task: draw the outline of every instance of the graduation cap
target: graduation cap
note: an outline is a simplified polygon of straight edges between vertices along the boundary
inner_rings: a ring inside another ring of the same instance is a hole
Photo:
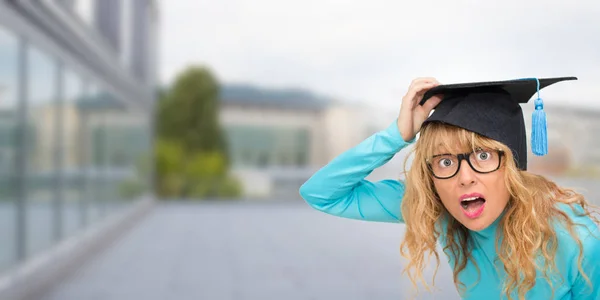
[[[525,125],[521,103],[527,103],[537,93],[533,115],[531,140],[532,152],[539,156],[547,154],[546,116],[543,110],[543,102],[539,95],[541,89],[558,82],[568,80],[577,80],[577,77],[558,77],[556,78],[528,78],[512,80],[439,85],[427,91],[420,103],[421,106],[431,97],[438,94],[443,96],[443,100],[437,105],[429,118],[424,121],[423,126],[430,122],[440,122],[460,127],[498,141],[508,146],[511,150],[518,168],[527,170],[527,146]]]

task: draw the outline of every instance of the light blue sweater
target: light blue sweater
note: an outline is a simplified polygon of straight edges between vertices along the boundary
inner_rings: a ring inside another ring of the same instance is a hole
[[[300,194],[311,207],[337,217],[379,222],[403,223],[400,207],[405,188],[403,181],[390,179],[374,182],[365,179],[372,171],[390,161],[395,154],[411,143],[403,141],[395,121],[388,128],[374,134],[354,147],[344,152],[314,174],[300,189]],[[577,216],[568,206],[561,206],[577,223],[581,223],[591,229],[595,236],[590,235],[590,231],[578,226],[576,229],[584,246],[583,269],[591,281],[593,288],[589,286],[578,270],[577,261],[579,250],[577,245],[567,231],[562,226],[557,228],[559,244],[555,260],[556,265],[564,280],[557,278],[553,279],[554,294],[546,281],[539,272],[535,287],[527,293],[526,299],[600,299],[600,239],[600,231],[590,218]],[[481,273],[480,281],[474,286],[479,276],[476,267],[469,261],[465,270],[458,277],[469,288],[462,299],[507,299],[502,293],[502,286],[505,276],[504,270],[499,259],[493,266],[497,256],[495,249],[496,233],[500,218],[489,227],[479,232],[470,231],[475,245],[472,255]],[[454,266],[454,259],[448,255],[449,265]],[[442,238],[439,242],[443,248],[445,244]],[[515,292],[512,299],[517,299]]]

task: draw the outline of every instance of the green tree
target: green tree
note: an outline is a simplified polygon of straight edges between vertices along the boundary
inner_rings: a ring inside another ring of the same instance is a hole
[[[213,197],[234,197],[240,194],[241,190],[238,182],[228,174],[229,160],[227,143],[219,122],[219,85],[217,80],[212,74],[210,70],[204,67],[193,66],[186,69],[178,75],[171,89],[163,92],[157,107],[157,118],[156,127],[157,139],[155,147],[157,192],[160,196],[180,198],[192,197],[196,198]]]
[[[216,151],[222,153],[228,162],[226,141],[219,125],[218,115],[219,105],[219,84],[208,68],[192,66],[186,69],[177,77],[171,90],[165,93],[159,104],[157,130],[160,137],[181,142],[185,151]]]

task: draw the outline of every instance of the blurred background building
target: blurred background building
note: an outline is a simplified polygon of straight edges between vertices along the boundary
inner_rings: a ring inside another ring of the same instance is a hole
[[[355,145],[373,133],[377,118],[373,118],[371,109],[363,104],[349,103],[325,96],[316,95],[309,90],[295,89],[279,89],[259,87],[248,85],[224,85],[221,92],[221,103],[220,118],[227,136],[232,160],[232,171],[242,181],[245,196],[252,197],[286,199],[297,199],[299,187],[316,169],[325,164],[345,150]]]
[[[36,273],[44,260],[55,260],[54,254],[70,240],[81,237],[104,222],[151,197],[150,187],[151,171],[148,159],[151,152],[151,118],[155,99],[157,40],[156,32],[158,17],[157,4],[151,0],[50,0],[26,1],[0,1],[0,245],[0,273],[4,274],[0,283],[1,289],[15,282],[15,276]]]

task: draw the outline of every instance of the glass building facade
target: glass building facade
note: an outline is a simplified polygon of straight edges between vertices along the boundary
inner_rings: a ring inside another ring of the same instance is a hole
[[[7,1],[0,1],[0,274],[50,249],[62,241],[97,224],[107,217],[145,199],[152,199],[151,184],[152,114],[154,103],[154,50],[155,2],[146,0],[107,1]]]
[[[310,147],[309,130],[306,128],[281,128],[268,126],[250,125],[225,125],[225,131],[227,136],[232,164],[233,168],[259,168],[282,167],[305,167],[308,163]]]

